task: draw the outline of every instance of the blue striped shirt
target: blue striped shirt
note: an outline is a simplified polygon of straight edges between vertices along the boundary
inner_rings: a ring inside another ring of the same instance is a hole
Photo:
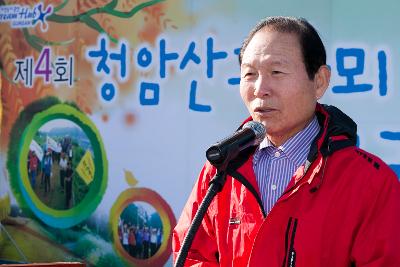
[[[299,167],[305,163],[312,142],[318,133],[320,129],[316,116],[303,130],[302,130],[286,141],[285,143],[278,147],[276,147],[271,143],[269,139],[265,138],[260,145],[253,158],[253,167],[256,177],[265,211],[267,215],[280,196],[282,195],[295,172]]]

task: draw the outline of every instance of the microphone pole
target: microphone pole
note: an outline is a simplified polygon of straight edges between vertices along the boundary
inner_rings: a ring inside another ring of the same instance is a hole
[[[228,162],[222,166],[217,169],[217,173],[210,182],[209,188],[196,213],[193,220],[191,225],[187,233],[177,257],[176,264],[175,262],[175,267],[183,267],[189,250],[194,239],[196,233],[201,224],[205,214],[212,201],[218,192],[219,193],[221,191],[226,181],[226,171]]]
[[[176,260],[175,267],[183,267],[190,248],[196,233],[201,224],[205,214],[213,199],[222,189],[226,181],[226,170],[231,160],[238,156],[240,151],[252,145],[257,145],[265,138],[265,128],[261,123],[253,121],[249,121],[238,131],[232,136],[223,140],[220,142],[210,147],[206,152],[207,158],[212,165],[217,168],[217,173],[210,182],[208,190],[199,207],[194,217],[191,225],[186,235]]]

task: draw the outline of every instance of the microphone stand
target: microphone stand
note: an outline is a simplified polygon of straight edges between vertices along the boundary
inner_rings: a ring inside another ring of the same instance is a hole
[[[175,267],[183,267],[190,248],[195,236],[207,210],[216,194],[221,191],[226,181],[226,172],[227,166],[229,161],[228,161],[218,168],[216,174],[210,182],[209,188],[196,213],[193,220],[191,225],[187,233],[177,257],[176,264],[175,262]]]

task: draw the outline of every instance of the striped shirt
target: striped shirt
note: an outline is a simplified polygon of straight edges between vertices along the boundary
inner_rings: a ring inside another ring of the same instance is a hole
[[[305,163],[312,142],[318,133],[320,129],[316,116],[314,118],[308,125],[308,126],[289,139],[282,145],[277,148],[271,143],[269,139],[265,138],[259,146],[254,156],[253,163],[253,167],[256,177],[265,211],[267,215],[280,196],[282,195],[295,172],[299,167]]]

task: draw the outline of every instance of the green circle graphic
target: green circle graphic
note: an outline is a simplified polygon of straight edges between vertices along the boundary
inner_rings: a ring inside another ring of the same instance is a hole
[[[18,152],[18,170],[17,172],[18,186],[24,202],[37,217],[45,223],[53,227],[62,228],[67,228],[79,223],[88,217],[96,209],[104,194],[107,184],[107,175],[108,171],[106,155],[101,138],[95,126],[86,115],[70,105],[64,104],[56,104],[45,110],[36,113],[22,134],[21,137]],[[91,143],[94,155],[94,167],[95,165],[94,177],[89,190],[83,199],[75,206],[66,210],[60,210],[54,209],[44,204],[38,197],[31,186],[28,177],[28,171],[26,167],[26,160],[28,156],[30,144],[39,128],[46,123],[55,119],[64,119],[69,120],[75,123],[84,131]]]

